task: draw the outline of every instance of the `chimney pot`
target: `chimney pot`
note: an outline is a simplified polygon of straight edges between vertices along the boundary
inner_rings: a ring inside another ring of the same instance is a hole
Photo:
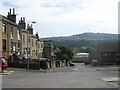
[[[29,24],[27,24],[27,28],[29,28]]]
[[[23,21],[25,22],[25,17],[23,17]]]
[[[15,14],[15,9],[13,7],[13,14]]]
[[[10,8],[10,13],[9,13],[11,16],[11,10]]]
[[[22,16],[21,18],[21,23],[22,21]]]

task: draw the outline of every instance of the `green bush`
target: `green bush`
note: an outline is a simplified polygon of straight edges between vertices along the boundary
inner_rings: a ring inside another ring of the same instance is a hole
[[[71,48],[67,46],[61,46],[63,47],[59,47],[61,51],[56,53],[56,59],[59,60],[64,60],[71,61],[73,57],[73,52]]]

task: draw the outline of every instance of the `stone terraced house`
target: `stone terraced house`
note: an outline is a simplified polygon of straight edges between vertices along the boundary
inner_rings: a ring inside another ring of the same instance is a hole
[[[12,11],[10,8],[10,11],[8,13],[7,17],[6,17],[2,15],[0,15],[0,57],[8,58],[13,55],[16,55],[21,57],[22,54],[23,56],[29,54],[30,59],[38,59],[43,57],[43,53],[44,49],[45,41],[42,41],[39,37],[38,33],[37,32],[34,36],[33,31],[32,23],[31,25],[28,24],[26,28],[26,26],[25,17],[21,18],[18,24],[15,22],[17,21],[16,18],[15,10],[14,7]],[[47,54],[46,55],[50,55],[53,54],[51,51],[50,54],[48,54],[48,53],[45,48],[45,52],[46,52],[47,52]],[[54,50],[49,49],[52,51]],[[45,54],[44,52],[44,56]]]

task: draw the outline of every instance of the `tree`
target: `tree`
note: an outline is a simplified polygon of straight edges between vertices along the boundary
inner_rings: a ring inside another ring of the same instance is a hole
[[[88,46],[84,48],[85,49],[81,48],[80,51],[81,52],[88,53],[92,52],[96,52],[97,49],[93,47]]]
[[[60,60],[64,60],[71,61],[73,57],[73,53],[71,48],[67,46],[64,46],[60,47],[61,51],[56,53],[56,59]]]

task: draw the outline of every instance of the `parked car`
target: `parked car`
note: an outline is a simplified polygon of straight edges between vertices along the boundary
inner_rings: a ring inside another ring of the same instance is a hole
[[[2,70],[5,70],[7,68],[8,64],[7,60],[3,59],[5,58],[0,58],[0,61],[2,65]]]
[[[70,66],[75,66],[75,64],[74,63],[70,63]]]

